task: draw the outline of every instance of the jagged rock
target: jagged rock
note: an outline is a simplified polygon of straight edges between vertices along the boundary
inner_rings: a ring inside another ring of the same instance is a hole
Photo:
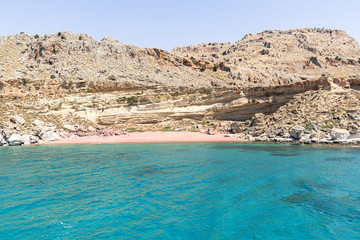
[[[303,127],[292,127],[289,133],[290,133],[291,137],[293,137],[295,139],[299,140],[302,136],[304,134],[305,128]]]
[[[22,145],[24,144],[23,137],[20,135],[15,133],[11,135],[10,138],[7,139],[7,141],[9,144],[9,146],[15,146]]]
[[[24,120],[25,119],[19,116],[15,115],[14,116],[10,116],[10,122],[21,125],[21,126],[25,124],[27,122]]]
[[[335,140],[346,140],[349,136],[350,134],[348,130],[344,129],[332,129],[330,133],[332,139]]]

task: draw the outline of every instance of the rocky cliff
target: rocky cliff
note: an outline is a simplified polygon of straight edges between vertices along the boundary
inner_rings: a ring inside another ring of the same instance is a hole
[[[265,31],[256,35],[247,34],[242,40],[235,43],[206,43],[193,46],[174,48],[171,53],[158,49],[146,49],[120,43],[111,37],[105,37],[99,43],[86,34],[77,34],[66,32],[42,36],[31,36],[23,33],[17,35],[0,37],[0,106],[1,112],[0,121],[5,127],[9,122],[12,115],[21,116],[27,121],[23,126],[15,125],[21,131],[30,131],[34,120],[39,119],[63,129],[63,125],[106,126],[117,128],[139,124],[176,129],[198,127],[198,122],[217,122],[211,126],[231,130],[222,123],[232,124],[227,121],[242,121],[251,120],[258,112],[270,116],[274,114],[286,115],[284,108],[288,108],[293,100],[312,92],[320,91],[322,95],[336,98],[330,91],[332,83],[356,95],[360,87],[360,44],[341,30],[319,29],[315,28],[283,31]],[[315,98],[310,100],[318,106],[324,103]],[[317,112],[318,108],[305,105],[309,111]],[[281,121],[303,124],[283,117]],[[348,102],[341,102],[341,108],[346,108]]]

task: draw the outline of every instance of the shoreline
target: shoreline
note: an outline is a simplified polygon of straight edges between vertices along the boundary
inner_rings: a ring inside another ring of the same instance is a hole
[[[79,137],[74,135],[69,138],[61,138],[60,140],[52,142],[44,142],[39,145],[65,145],[88,144],[110,144],[133,143],[166,143],[207,142],[249,142],[245,140],[238,138],[234,135],[233,137],[225,137],[225,134],[221,134],[217,133],[213,135],[209,135],[198,132],[159,132],[133,132],[126,135],[112,136],[91,136]]]

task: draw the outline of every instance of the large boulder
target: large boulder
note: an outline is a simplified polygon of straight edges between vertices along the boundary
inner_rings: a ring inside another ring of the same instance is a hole
[[[21,116],[13,115],[15,116],[10,116],[10,122],[17,124],[22,126],[23,125],[26,123],[24,119],[25,118],[19,117]]]
[[[25,134],[21,136],[22,138],[23,144],[26,145],[30,145],[31,143],[31,137],[33,136],[26,134]]]
[[[10,136],[18,132],[13,128],[4,128],[6,129],[2,129],[1,132],[2,136],[6,139],[10,138]]]
[[[305,131],[305,128],[303,127],[292,127],[289,133],[290,133],[290,136],[293,137],[293,138],[298,140],[301,139],[301,138]]]
[[[350,134],[348,130],[344,129],[336,129],[336,128],[331,130],[330,135],[333,140],[346,140],[349,136]]]
[[[22,145],[24,144],[23,137],[19,134],[15,134],[17,133],[13,134],[10,136],[11,137],[7,139],[7,141],[9,144],[9,146],[15,146]]]
[[[56,127],[54,126],[50,126],[52,127],[47,127],[43,128],[38,136],[44,141],[47,142],[60,140],[61,139],[59,135],[56,132]]]
[[[41,135],[40,137],[43,141],[47,142],[56,141],[61,139],[59,135],[55,132],[51,131],[47,131],[49,132],[46,132],[42,134]]]

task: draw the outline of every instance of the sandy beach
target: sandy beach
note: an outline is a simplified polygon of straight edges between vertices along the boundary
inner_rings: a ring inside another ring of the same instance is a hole
[[[222,134],[208,135],[197,132],[134,132],[126,135],[114,136],[107,137],[97,136],[91,136],[83,137],[73,136],[69,138],[63,138],[58,141],[46,143],[41,143],[41,145],[48,145],[71,144],[108,144],[131,143],[150,143],[181,142],[245,142],[245,140],[234,137],[226,137]]]

